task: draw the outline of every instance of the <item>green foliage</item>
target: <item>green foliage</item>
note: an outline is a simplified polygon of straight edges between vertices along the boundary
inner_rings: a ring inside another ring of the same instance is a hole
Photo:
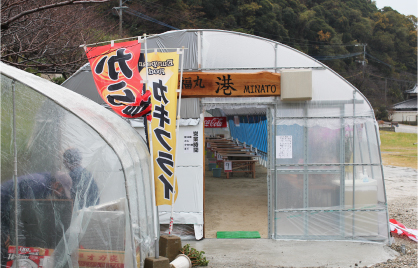
[[[51,81],[59,85],[61,85],[66,79],[64,77],[60,76],[61,77],[56,77],[51,79]]]
[[[209,261],[202,255],[206,253],[203,251],[199,251],[194,248],[190,247],[190,244],[186,244],[180,251],[180,253],[185,255],[189,257],[192,263],[192,266],[207,266],[209,262]]]
[[[368,56],[364,59],[363,55],[348,58],[328,60],[323,62],[339,73],[365,94],[373,106],[380,106],[384,92],[383,79],[392,79],[416,81],[417,65],[417,18],[413,16],[405,16],[390,8],[378,9],[373,1],[359,0],[178,0],[174,1],[162,0],[131,0],[128,6],[144,14],[181,29],[222,29],[252,34],[277,41],[313,56],[335,56],[363,52],[363,46],[353,46],[357,44],[367,44],[366,52],[386,64]],[[167,27],[126,14],[123,18],[124,26],[131,36],[140,35],[144,33],[159,33],[171,30]],[[387,106],[403,100],[403,92],[411,88],[411,84],[407,82],[396,88],[394,80],[387,83]],[[115,14],[113,18],[116,22],[119,18]]]
[[[26,70],[25,71],[38,76],[41,76],[41,74],[37,68],[29,67],[24,69]]]
[[[383,106],[379,106],[375,111],[375,116],[377,120],[379,120],[388,121],[388,117],[389,115],[387,107]]]

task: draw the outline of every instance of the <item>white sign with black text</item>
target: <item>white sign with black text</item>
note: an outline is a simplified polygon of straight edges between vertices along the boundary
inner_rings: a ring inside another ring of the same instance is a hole
[[[184,133],[183,136],[184,151],[188,153],[198,153],[199,151],[199,146],[198,131],[188,131]]]
[[[225,161],[224,164],[224,172],[232,172],[232,161]]]
[[[276,158],[285,159],[291,159],[292,157],[292,136],[290,135],[285,135],[281,136],[276,136]]]

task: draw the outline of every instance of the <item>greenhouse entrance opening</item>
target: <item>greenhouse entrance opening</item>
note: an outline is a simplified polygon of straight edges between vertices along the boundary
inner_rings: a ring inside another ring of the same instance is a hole
[[[231,235],[237,235],[250,238],[258,235],[262,238],[269,238],[268,224],[269,220],[267,166],[268,141],[267,136],[267,111],[270,105],[261,103],[255,106],[250,98],[224,98],[222,103],[212,103],[212,98],[202,98],[206,117],[221,117],[226,118],[226,128],[215,128],[209,125],[205,126],[205,167],[204,180],[205,190],[204,194],[205,238],[217,238],[217,232],[231,232]]]

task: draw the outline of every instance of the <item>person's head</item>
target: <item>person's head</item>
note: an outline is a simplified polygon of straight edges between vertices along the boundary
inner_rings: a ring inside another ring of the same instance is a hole
[[[70,199],[71,197],[72,180],[70,176],[66,173],[62,172],[57,172],[52,176],[51,185],[51,195],[57,199]]]
[[[80,166],[81,164],[82,159],[80,150],[76,148],[70,148],[65,151],[63,155],[63,162],[66,168],[70,170],[71,170],[75,167]]]

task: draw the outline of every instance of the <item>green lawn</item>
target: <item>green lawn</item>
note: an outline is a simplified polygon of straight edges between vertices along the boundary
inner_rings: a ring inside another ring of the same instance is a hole
[[[417,134],[413,133],[398,133],[387,131],[380,131],[381,144],[381,148],[383,164],[397,166],[414,168],[417,169]]]

